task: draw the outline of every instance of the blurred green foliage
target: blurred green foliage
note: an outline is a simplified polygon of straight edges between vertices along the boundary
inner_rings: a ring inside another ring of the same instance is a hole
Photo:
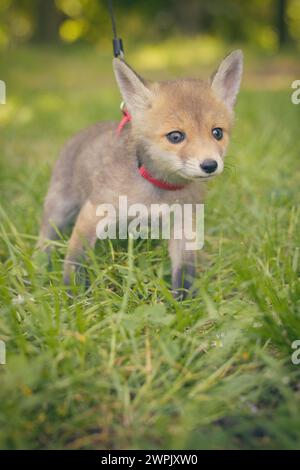
[[[276,51],[280,45],[288,44],[300,48],[300,0],[253,0],[249,3],[242,0],[191,0],[184,2],[173,0],[150,0],[146,1],[130,0],[115,0],[114,5],[117,16],[119,31],[125,39],[154,42],[172,36],[205,34],[221,38],[228,42],[243,41],[268,51]],[[70,43],[79,42],[101,43],[108,46],[111,38],[111,27],[106,0],[0,0],[0,48],[5,48],[11,45],[31,41],[47,43],[58,41]]]

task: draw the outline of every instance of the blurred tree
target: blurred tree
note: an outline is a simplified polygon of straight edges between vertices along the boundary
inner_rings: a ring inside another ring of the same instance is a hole
[[[34,8],[36,20],[34,36],[33,37],[36,41],[44,43],[52,41],[58,38],[59,25],[61,21],[63,16],[60,11],[56,6],[54,0],[35,0],[34,4]]]
[[[288,39],[288,35],[286,19],[286,15],[287,1],[285,0],[277,0],[277,19],[278,25],[277,23],[278,33],[278,39],[279,47],[281,47],[286,44],[286,43]]]

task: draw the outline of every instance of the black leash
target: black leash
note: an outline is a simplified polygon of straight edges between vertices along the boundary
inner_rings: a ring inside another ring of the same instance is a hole
[[[113,35],[113,41],[112,39],[113,47],[113,51],[114,57],[118,57],[123,58],[124,56],[124,52],[122,39],[117,37],[117,32],[115,19],[114,15],[113,8],[112,0],[108,0],[108,3],[109,11],[111,19]]]

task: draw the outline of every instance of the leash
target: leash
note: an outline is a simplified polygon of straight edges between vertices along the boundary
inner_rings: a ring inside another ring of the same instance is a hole
[[[124,53],[123,42],[121,38],[118,38],[117,34],[116,23],[113,9],[113,5],[112,0],[108,0],[108,7],[111,19],[113,36],[112,45],[113,43],[113,53],[115,58],[119,57],[123,59],[124,57]]]
[[[118,38],[117,34],[116,23],[113,8],[112,0],[108,0],[108,5],[111,19],[113,36],[112,45],[113,43],[113,51],[114,57],[124,59],[124,51],[122,39]],[[161,189],[172,191],[183,189],[186,185],[177,185],[169,183],[165,181],[159,180],[151,176],[151,175],[144,165],[139,166],[139,172],[142,177],[155,186]],[[116,132],[119,137],[122,131],[126,124],[132,120],[131,115],[125,107],[125,103],[123,101],[120,106],[123,116],[117,128]]]
[[[119,135],[126,124],[132,120],[132,118],[130,114],[125,107],[125,105],[124,100],[121,104],[120,108],[123,114],[123,116],[118,126],[116,131],[117,135]]]

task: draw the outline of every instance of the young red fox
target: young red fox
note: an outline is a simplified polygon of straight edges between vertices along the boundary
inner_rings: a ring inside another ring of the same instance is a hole
[[[117,208],[120,194],[128,197],[128,205],[139,203],[148,207],[152,204],[197,204],[203,202],[203,182],[222,172],[224,166],[223,161],[228,143],[233,120],[233,110],[241,80],[243,56],[241,50],[236,50],[226,57],[210,80],[184,79],[160,82],[149,82],[139,77],[123,60],[115,59],[113,63],[116,79],[126,106],[133,120],[117,136],[117,123],[111,122],[98,123],[74,136],[66,145],[55,166],[45,204],[39,242],[39,247],[49,250],[49,241],[57,238],[57,230],[61,231],[72,221],[76,220],[64,264],[64,282],[68,285],[87,247],[94,247],[97,239],[96,228],[99,218],[96,214],[97,205],[108,202]],[[169,242],[169,249],[172,265],[172,289],[175,294],[184,296],[190,287],[195,273],[195,251],[185,249],[185,240],[174,237]]]

